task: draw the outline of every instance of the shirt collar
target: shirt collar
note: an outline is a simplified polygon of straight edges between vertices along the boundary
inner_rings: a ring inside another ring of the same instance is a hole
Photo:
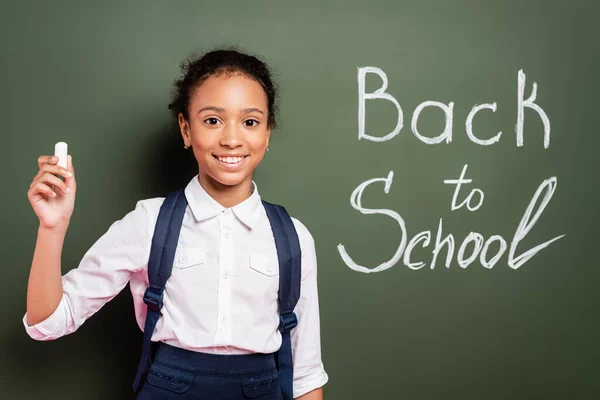
[[[226,209],[210,196],[200,184],[197,174],[188,184],[185,189],[185,195],[189,205],[196,220],[200,222],[216,216]],[[249,198],[236,205],[231,208],[235,216],[243,223],[251,229],[255,226],[260,217],[261,205],[261,200],[256,183],[252,180],[253,191]]]

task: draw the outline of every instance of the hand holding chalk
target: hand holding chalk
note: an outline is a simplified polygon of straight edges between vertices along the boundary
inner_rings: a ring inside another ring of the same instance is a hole
[[[74,169],[72,162],[72,158],[68,153],[68,148],[66,142],[58,142],[55,146],[55,156],[39,156],[38,161],[39,170],[34,178],[30,186],[28,193],[28,198],[34,210],[40,221],[40,227],[54,230],[58,228],[66,228],[73,212],[76,188],[76,183]],[[59,176],[64,177],[64,181],[59,178]]]

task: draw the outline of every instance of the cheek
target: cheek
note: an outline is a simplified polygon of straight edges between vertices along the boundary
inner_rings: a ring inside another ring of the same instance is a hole
[[[250,144],[255,152],[261,152],[265,151],[268,145],[269,140],[269,136],[266,132],[261,132],[261,134],[254,137]]]
[[[265,155],[268,142],[267,138],[264,137],[259,140],[255,141],[252,145],[252,155],[253,161],[256,165],[257,164],[263,159]]]
[[[255,153],[252,158],[253,163],[256,167],[261,162],[264,157],[264,152],[260,151]]]
[[[214,134],[210,132],[205,129],[197,128],[191,129],[191,135],[194,146],[198,149],[206,150],[211,148],[218,144],[218,138]]]

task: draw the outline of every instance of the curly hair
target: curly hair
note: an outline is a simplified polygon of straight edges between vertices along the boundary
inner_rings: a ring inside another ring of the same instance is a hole
[[[234,48],[211,50],[197,59],[185,61],[180,65],[182,76],[176,80],[172,101],[168,106],[176,120],[181,112],[185,119],[189,121],[189,114],[188,110],[191,96],[194,90],[210,77],[222,74],[233,74],[240,73],[258,82],[262,87],[267,97],[268,109],[268,116],[267,123],[269,128],[276,128],[276,107],[277,89],[272,81],[270,68],[255,56],[243,53]]]

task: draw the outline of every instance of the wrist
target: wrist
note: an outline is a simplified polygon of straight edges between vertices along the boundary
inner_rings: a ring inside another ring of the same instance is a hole
[[[48,227],[41,224],[39,225],[38,230],[38,234],[47,235],[57,235],[64,236],[66,233],[68,229],[69,224],[70,220],[65,220],[52,227]]]

